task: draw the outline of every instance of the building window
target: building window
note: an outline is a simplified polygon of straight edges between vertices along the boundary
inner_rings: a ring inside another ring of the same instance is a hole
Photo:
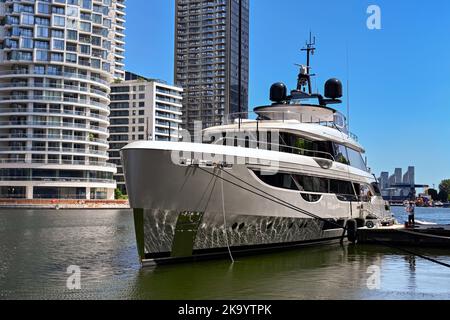
[[[49,28],[41,26],[38,26],[36,30],[37,30],[37,35],[35,36],[42,38],[48,38],[49,36]]]
[[[51,61],[62,62],[63,60],[63,54],[61,53],[51,53]]]
[[[64,46],[65,42],[62,40],[54,39],[53,42],[53,49],[56,50],[64,50]]]
[[[30,49],[34,48],[33,47],[33,39],[29,38],[22,38],[21,41],[21,48]]]
[[[72,53],[66,53],[66,62],[71,63],[77,63],[77,55]]]
[[[91,24],[87,22],[80,22],[80,30],[87,32],[91,32]]]
[[[53,38],[57,38],[64,39],[64,31],[62,30],[52,30],[52,32],[51,33]]]
[[[41,50],[37,50],[36,53],[36,60],[39,61],[48,61],[48,51]]]
[[[22,24],[30,25],[34,25],[34,16],[32,15],[27,14],[23,14],[22,17]]]
[[[64,27],[65,25],[65,18],[61,16],[53,16],[53,25],[55,26],[59,26]]]
[[[90,46],[88,45],[80,45],[80,53],[88,55],[90,54]]]
[[[38,13],[46,14],[50,14],[50,8],[49,4],[43,3],[38,3]]]

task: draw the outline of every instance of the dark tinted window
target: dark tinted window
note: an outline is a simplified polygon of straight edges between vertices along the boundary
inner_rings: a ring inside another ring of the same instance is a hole
[[[329,193],[336,194],[341,201],[358,201],[354,191],[352,182],[339,180],[299,175],[293,175],[285,173],[278,173],[274,175],[262,175],[258,170],[253,172],[265,183],[274,187],[291,190],[315,193],[320,193],[324,194]],[[308,201],[314,202],[321,198],[315,199],[308,198]]]
[[[371,184],[372,187],[375,193],[375,196],[381,196],[381,192],[379,184],[374,182],[374,183]]]
[[[300,136],[288,133],[280,133],[280,152],[291,153],[313,157],[324,158],[332,160],[333,148],[332,143],[327,141],[314,141],[306,139]]]
[[[330,193],[346,195],[353,195],[355,194],[353,188],[352,183],[347,181],[336,180],[332,179],[331,181],[330,179]]]
[[[295,178],[297,181],[300,188],[300,189],[304,189],[299,191],[313,192],[322,193],[327,193],[329,192],[328,179],[315,177],[307,176],[300,176],[296,175]]]
[[[264,175],[260,173],[262,172],[256,171],[255,170],[255,174],[265,183],[272,186],[279,188],[287,189],[292,190],[298,190],[298,189],[294,181],[292,176],[288,174],[284,174],[278,173],[274,175]]]

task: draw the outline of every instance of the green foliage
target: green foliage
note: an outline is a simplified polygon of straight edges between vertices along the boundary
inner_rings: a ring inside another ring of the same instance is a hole
[[[118,200],[127,200],[128,198],[128,196],[124,195],[121,190],[117,188],[115,191],[115,199]]]
[[[447,180],[443,180],[439,186],[439,191],[440,189],[439,195],[440,201],[446,202],[450,202],[450,179],[445,179]]]
[[[432,199],[434,201],[438,201],[439,199],[438,191],[434,189],[430,189],[428,190],[428,194]]]
[[[449,198],[449,193],[444,190],[441,190],[439,193],[439,200],[443,202],[447,202]]]
[[[448,193],[449,195],[450,193],[450,179],[446,179],[448,180],[443,180],[440,185],[439,188],[440,191],[444,191]]]

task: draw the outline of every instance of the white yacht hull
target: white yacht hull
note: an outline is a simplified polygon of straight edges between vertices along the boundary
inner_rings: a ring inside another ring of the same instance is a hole
[[[200,167],[181,165],[172,161],[172,150],[163,149],[161,144],[148,142],[145,147],[134,148],[132,145],[122,150],[122,155],[130,203],[134,211],[139,253],[143,263],[162,262],[178,259],[201,257],[207,255],[228,253],[228,246],[235,253],[271,248],[339,241],[343,235],[343,228],[327,226],[323,220],[315,219],[243,189],[253,185],[263,192],[320,217],[344,226],[347,220],[360,217],[359,204],[339,201],[335,194],[324,194],[319,202],[311,203],[303,199],[299,192],[275,188],[262,183],[251,170],[261,167],[247,157],[226,170],[230,175],[222,173],[220,169],[212,167]],[[324,169],[310,165],[295,166],[280,161],[280,168],[289,167],[291,171],[300,173],[317,172]]]

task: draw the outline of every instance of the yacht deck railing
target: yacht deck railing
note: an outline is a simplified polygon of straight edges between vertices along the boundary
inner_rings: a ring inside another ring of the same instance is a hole
[[[244,139],[233,137],[223,137],[215,141],[211,144],[219,145],[224,142],[231,141],[231,144],[226,145],[239,147],[243,147],[255,149],[260,149],[272,151],[278,151],[282,152],[283,149],[287,149],[293,151],[288,153],[312,157],[331,160],[335,162],[335,158],[332,154],[325,152],[306,149],[276,143],[259,141],[257,140]],[[274,150],[273,147],[277,147]]]
[[[271,110],[269,111],[248,112],[234,113],[229,115],[225,122],[228,125],[234,124],[245,125],[248,120],[252,120],[258,123],[276,122],[287,123],[291,123],[294,121],[304,124],[314,124],[336,129],[337,130],[353,139],[353,140],[358,141],[358,137],[349,131],[346,122],[346,118],[339,112],[335,112],[327,116],[320,117],[320,116],[313,115],[308,116],[301,112],[285,111],[282,110],[276,111]],[[333,117],[332,121],[329,119]]]

